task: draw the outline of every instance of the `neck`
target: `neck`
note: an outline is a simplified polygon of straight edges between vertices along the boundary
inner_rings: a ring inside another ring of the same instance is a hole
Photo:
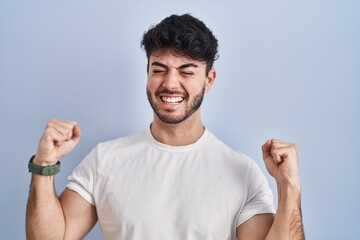
[[[163,122],[154,114],[154,119],[151,125],[151,132],[154,138],[161,143],[173,146],[183,146],[188,145],[194,143],[201,137],[204,132],[204,127],[201,122],[200,116],[193,115],[184,121],[178,124],[168,124]]]

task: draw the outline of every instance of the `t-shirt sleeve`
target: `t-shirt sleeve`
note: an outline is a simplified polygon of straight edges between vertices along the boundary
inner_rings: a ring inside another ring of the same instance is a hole
[[[87,201],[91,204],[95,206],[95,201],[93,196],[96,171],[96,161],[97,157],[96,153],[96,149],[93,149],[82,161],[74,170],[70,176],[68,177],[68,181],[67,188],[76,192]]]
[[[248,189],[248,193],[247,198],[245,204],[240,213],[238,218],[237,227],[255,215],[259,214],[270,213],[274,214],[275,212],[273,201],[273,194],[270,188],[267,180],[259,166],[253,161],[249,169],[247,180]]]

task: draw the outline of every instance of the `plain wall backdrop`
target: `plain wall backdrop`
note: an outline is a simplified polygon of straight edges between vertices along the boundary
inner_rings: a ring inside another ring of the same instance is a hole
[[[0,199],[0,240],[25,239],[25,215],[30,177],[27,168],[28,160],[36,150],[38,141],[48,120],[54,118],[78,120],[83,133],[81,141],[75,150],[63,159],[61,172],[56,176],[56,187],[58,194],[62,191],[72,170],[90,150],[99,142],[115,138],[147,128],[152,120],[152,112],[146,97],[146,57],[140,46],[142,34],[152,25],[172,14],[190,13],[204,21],[218,38],[220,58],[214,63],[218,76],[212,90],[205,97],[202,109],[204,124],[229,146],[254,158],[264,170],[260,147],[269,138],[278,138],[299,143],[302,187],[302,204],[305,232],[308,239],[360,239],[360,173],[360,126],[360,2],[356,0],[303,0],[201,1],[168,1],[64,0],[60,1],[48,0],[21,1],[17,0],[0,0],[0,146],[1,150]],[[102,239],[97,225],[85,239]],[[266,173],[271,185],[276,194],[276,187],[272,178]]]

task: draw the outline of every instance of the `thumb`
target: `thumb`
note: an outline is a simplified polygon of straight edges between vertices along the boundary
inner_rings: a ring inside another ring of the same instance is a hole
[[[71,139],[76,142],[79,142],[81,135],[81,130],[79,126],[77,125],[75,125],[73,129],[73,134]]]

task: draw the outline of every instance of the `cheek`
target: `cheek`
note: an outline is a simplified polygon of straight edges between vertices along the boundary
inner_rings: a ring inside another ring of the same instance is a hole
[[[183,85],[185,90],[187,91],[189,95],[197,95],[204,90],[205,86],[206,86],[204,81],[196,81],[198,82],[193,81],[193,82],[186,83]]]
[[[151,91],[155,91],[159,88],[160,84],[160,81],[157,81],[153,79],[149,78],[148,79],[147,84],[147,88]]]

